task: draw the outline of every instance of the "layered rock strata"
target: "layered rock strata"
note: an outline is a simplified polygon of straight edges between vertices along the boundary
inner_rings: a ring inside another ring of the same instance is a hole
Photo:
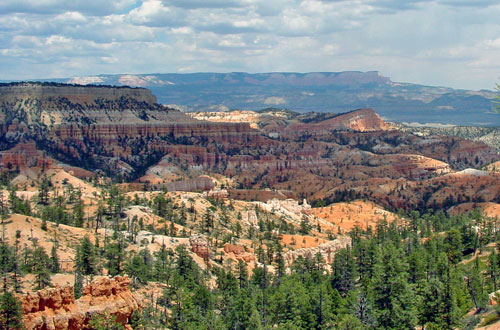
[[[58,286],[29,293],[21,298],[23,313],[23,320],[27,330],[76,330],[87,329],[90,320],[97,314],[103,314],[115,316],[116,320],[124,325],[128,323],[133,312],[139,308],[140,299],[132,294],[129,288],[130,281],[128,277],[118,276],[112,279],[105,277],[99,277],[93,280],[83,291],[83,296],[77,300],[74,299],[73,286]]]

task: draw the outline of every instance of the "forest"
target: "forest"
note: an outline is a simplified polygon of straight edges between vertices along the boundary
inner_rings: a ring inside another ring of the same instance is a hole
[[[70,187],[63,197],[51,198],[51,183],[43,178],[39,187],[37,204],[33,205],[14,194],[16,187],[9,187],[8,203],[0,203],[2,226],[9,213],[35,215],[42,219],[42,230],[48,223],[90,228],[105,226],[116,229],[103,240],[85,238],[75,247],[74,288],[75,299],[82,295],[82,287],[97,275],[129,275],[136,290],[152,284],[164,284],[161,296],[157,297],[135,312],[129,323],[133,329],[420,329],[472,329],[480,323],[487,324],[500,319],[500,310],[489,306],[489,293],[498,290],[500,273],[499,238],[494,219],[486,217],[478,208],[470,213],[451,216],[440,211],[421,214],[416,211],[403,214],[404,222],[379,222],[377,226],[363,230],[356,228],[350,232],[351,245],[337,252],[332,264],[327,264],[320,253],[312,258],[298,257],[289,268],[285,266],[280,236],[295,229],[283,223],[260,219],[257,231],[245,230],[226,219],[213,216],[216,211],[229,212],[232,206],[213,199],[198,225],[192,228],[214,239],[216,244],[238,237],[248,237],[260,243],[257,250],[258,266],[250,272],[243,260],[233,264],[218,263],[216,255],[209,267],[203,269],[193,260],[184,244],[172,250],[164,246],[153,254],[146,245],[138,251],[127,250],[128,245],[134,243],[137,232],[145,227],[138,219],[128,220],[123,217],[123,209],[131,205],[150,206],[156,214],[166,220],[160,230],[149,226],[148,230],[172,236],[189,236],[191,232],[176,230],[175,224],[186,224],[196,211],[191,207],[176,204],[165,192],[152,199],[126,198],[116,185],[112,185],[104,195],[95,217],[85,217],[79,191]],[[0,324],[10,324],[4,329],[20,329],[20,308],[14,293],[21,292],[19,283],[25,274],[34,274],[37,290],[51,285],[51,274],[61,272],[56,239],[51,251],[45,251],[34,238],[30,245],[20,246],[18,240],[10,241],[4,237],[0,245],[0,271],[3,279],[0,303]],[[109,315],[95,316],[88,329],[122,329]],[[233,234],[220,239],[217,226],[226,226]],[[295,232],[306,234],[313,229],[305,220]]]

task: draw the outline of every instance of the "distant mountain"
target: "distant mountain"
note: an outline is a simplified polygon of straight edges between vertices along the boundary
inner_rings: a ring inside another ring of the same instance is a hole
[[[157,96],[160,103],[174,105],[186,111],[196,111],[238,109],[256,110],[269,107],[276,107],[302,112],[343,112],[359,108],[373,108],[387,120],[398,122],[438,123],[459,125],[500,126],[500,115],[492,113],[493,101],[497,94],[487,90],[473,91],[395,82],[375,71],[367,72],[351,72],[281,73],[218,73],[107,75],[51,80],[61,82],[84,84],[126,85],[149,88]]]

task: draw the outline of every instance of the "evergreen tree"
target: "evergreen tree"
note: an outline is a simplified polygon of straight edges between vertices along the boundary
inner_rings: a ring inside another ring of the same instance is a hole
[[[130,325],[133,330],[145,330],[143,316],[140,311],[136,309],[137,310],[134,310],[130,318]]]
[[[11,271],[13,267],[12,268],[13,255],[12,251],[8,244],[4,241],[3,241],[1,242],[0,243],[0,272],[2,277],[3,283],[3,287],[4,293],[7,289],[7,282],[9,274]]]
[[[154,263],[152,269],[152,275],[155,280],[161,282],[168,284],[172,271],[172,261],[170,256],[171,250],[167,250],[163,243],[160,250],[154,254]]]
[[[19,302],[13,294],[9,292],[5,292],[0,295],[0,330],[24,330],[24,326],[22,320],[22,313],[21,306]]]
[[[239,287],[240,289],[245,288],[248,286],[248,272],[246,263],[242,260],[239,260],[238,263],[238,277]]]
[[[96,266],[96,254],[95,249],[89,238],[85,235],[80,245],[76,248],[75,267],[76,271],[85,276],[96,274],[97,267]]]
[[[356,262],[353,256],[349,247],[345,248],[335,254],[333,263],[332,268],[332,286],[344,297],[346,297],[350,290],[354,289],[355,281],[358,276],[356,266]]]
[[[248,320],[248,325],[249,325],[248,329],[261,330],[263,330],[264,329],[262,323],[262,321],[258,310],[254,307],[251,308],[250,316]]]
[[[14,288],[14,292],[19,293],[21,288],[20,282],[19,278],[21,274],[19,262],[19,241],[21,237],[21,231],[16,229],[15,240],[13,258],[12,262],[13,266],[12,270],[13,274]]]
[[[152,264],[151,256],[148,249],[143,249],[137,254],[132,255],[129,259],[126,267],[128,275],[132,277],[134,286],[137,286],[137,280],[144,284],[150,279],[150,272]]]
[[[300,227],[299,232],[304,235],[305,235],[309,234],[311,230],[311,226],[308,219],[305,217],[303,217],[300,223]]]
[[[499,260],[498,255],[496,251],[496,248],[494,248],[491,253],[488,259],[488,270],[493,287],[493,291],[497,291],[498,289],[498,279],[500,271],[499,264]]]
[[[49,258],[42,246],[36,246],[33,252],[33,271],[37,285],[36,287],[38,290],[46,287],[47,286],[51,285],[50,262]]]
[[[125,257],[125,250],[126,246],[125,242],[121,233],[116,232],[117,236],[116,242],[112,243],[108,242],[105,246],[105,252],[104,254],[107,259],[107,265],[108,271],[111,276],[120,275],[123,271],[123,265]]]
[[[405,259],[402,251],[390,244],[383,247],[381,258],[375,265],[373,284],[374,303],[377,310],[377,321],[380,327],[387,329],[413,329],[416,324],[416,314],[414,308],[414,296],[413,291],[408,282],[407,265],[404,263]]]
[[[298,277],[291,277],[282,281],[281,285],[277,289],[275,293],[270,298],[270,314],[272,318],[271,324],[289,324],[304,329],[312,329],[316,327],[316,316],[313,309],[312,300],[306,288]]]
[[[75,299],[79,299],[82,296],[83,292],[83,275],[77,270],[75,270],[74,276],[75,274],[74,287],[74,297]]]
[[[46,176],[43,176],[41,181],[39,187],[38,191],[39,203],[43,205],[48,205],[49,194],[49,190],[51,185],[51,183]]]
[[[363,330],[368,329],[360,320],[351,314],[345,314],[339,323],[337,329],[342,330]]]
[[[116,317],[108,314],[97,314],[92,317],[89,323],[93,330],[125,330],[125,327],[120,323],[116,321]]]
[[[213,211],[214,213],[214,207],[212,206],[208,208],[207,208],[205,213],[203,217],[204,229],[207,233],[211,232],[214,226],[214,216]]]
[[[57,243],[54,243],[51,249],[50,264],[50,269],[52,273],[57,273],[60,271],[60,267],[59,258],[57,252]]]
[[[451,269],[448,269],[446,276],[444,280],[444,293],[441,300],[441,316],[442,324],[444,329],[455,329],[459,323],[460,319],[460,308],[459,303],[460,299],[460,290],[464,290],[463,286],[460,280],[464,279],[462,275],[457,273],[453,274]],[[464,311],[468,309],[468,300],[465,304]]]
[[[483,279],[481,275],[481,271],[479,263],[479,259],[478,256],[475,260],[474,265],[470,271],[469,269],[466,279],[466,284],[475,307],[478,310],[483,308],[487,306],[488,300],[488,296],[485,290],[484,285]]]
[[[461,260],[462,256],[463,247],[462,242],[462,235],[458,230],[454,229],[447,232],[444,239],[444,249],[448,257],[449,261],[453,264],[457,264]]]
[[[83,200],[80,199],[73,209],[73,222],[76,227],[78,227],[82,228],[84,223],[84,218],[85,214],[84,211],[84,207]]]

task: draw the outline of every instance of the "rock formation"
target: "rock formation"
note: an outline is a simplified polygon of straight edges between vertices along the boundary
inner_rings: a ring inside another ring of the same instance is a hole
[[[117,276],[113,279],[105,277],[96,277],[83,291],[83,296],[77,300],[74,299],[73,288],[69,286],[49,288],[27,294],[21,298],[24,324],[27,330],[75,330],[86,329],[89,322],[94,315],[103,313],[115,316],[117,321],[123,324],[127,324],[132,313],[139,308],[140,300],[130,292],[129,287],[130,281],[128,277]]]
[[[247,263],[254,261],[255,261],[255,256],[253,253],[247,252],[243,246],[239,245],[235,245],[226,243],[224,246],[224,251],[229,258],[237,260],[241,260]]]
[[[191,251],[196,254],[207,262],[209,260],[210,256],[210,250],[208,242],[206,238],[202,235],[192,235],[189,239],[190,244],[191,248]]]
[[[85,168],[90,171],[103,170],[111,175],[120,175],[130,181],[138,178],[154,187],[167,185],[169,190],[206,190],[214,188],[209,178],[198,178],[200,174],[219,175],[229,178],[235,183],[228,187],[229,198],[264,201],[271,199],[306,198],[311,201],[320,200],[327,202],[365,198],[391,208],[430,207],[435,208],[461,201],[493,201],[500,197],[500,177],[490,175],[490,190],[483,189],[479,186],[457,195],[440,189],[437,177],[471,167],[479,168],[500,159],[497,150],[483,143],[450,136],[420,136],[391,129],[372,109],[360,109],[343,114],[321,113],[300,114],[284,110],[272,110],[245,114],[240,123],[235,116],[230,117],[233,122],[196,120],[180,112],[155,103],[155,98],[145,89],[73,86],[53,84],[3,84],[0,88],[0,164],[11,167],[49,164],[51,160]],[[203,119],[211,120],[220,116],[203,115]]]
[[[313,259],[318,253],[322,256],[324,260],[327,265],[331,265],[333,261],[334,256],[337,251],[347,247],[351,244],[351,239],[348,237],[340,237],[336,239],[322,244],[316,247],[307,248],[303,248],[286,252],[283,256],[287,267],[291,266],[294,261],[300,256],[307,259]]]
[[[83,85],[70,85],[54,83],[36,83],[25,82],[19,83],[4,84],[0,85],[0,97],[3,102],[14,102],[20,99],[24,99],[31,98],[36,99],[42,102],[53,102],[55,99],[65,97],[69,102],[87,103],[94,102],[99,99],[110,100],[114,100],[123,97],[132,97],[140,102],[145,102],[149,104],[156,104],[156,97],[152,94],[150,90],[142,88],[118,87]]]
[[[34,167],[34,166],[41,167],[49,168],[53,167],[55,161],[50,157],[43,152],[37,149],[36,144],[32,141],[24,143],[20,143],[16,145],[12,148],[4,151],[0,151],[0,167],[11,168]]]

